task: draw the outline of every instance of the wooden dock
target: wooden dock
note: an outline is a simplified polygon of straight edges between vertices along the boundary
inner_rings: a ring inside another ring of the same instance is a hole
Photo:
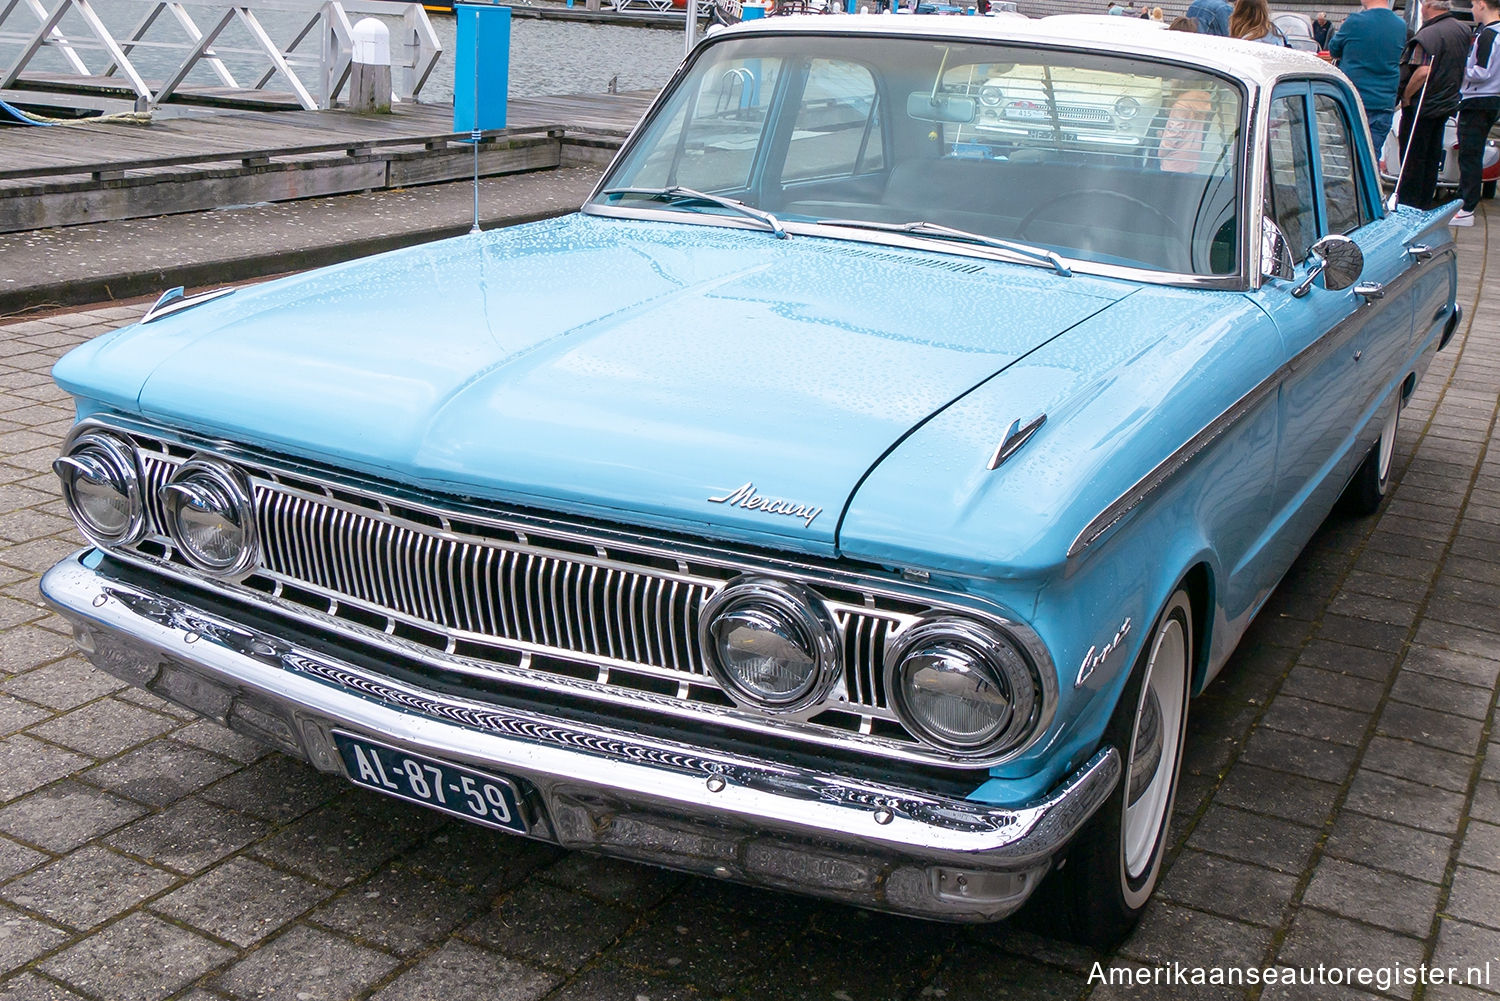
[[[0,143],[0,232],[8,232],[433,183],[470,177],[475,164],[467,133],[454,132],[451,107],[403,103],[392,115],[360,115],[345,111],[229,111],[156,121],[146,126],[104,122],[4,129]],[[649,104],[654,92],[510,100],[507,130],[483,134],[478,167],[483,176],[608,161]]]

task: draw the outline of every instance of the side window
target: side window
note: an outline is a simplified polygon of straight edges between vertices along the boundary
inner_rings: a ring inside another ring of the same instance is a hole
[[[649,157],[635,175],[634,184],[651,186],[676,184],[711,192],[746,189],[754,158],[761,141],[781,65],[779,59],[730,60],[706,74],[695,95],[690,93],[674,113]]]
[[[1348,120],[1340,103],[1328,94],[1317,94],[1314,98],[1320,164],[1324,190],[1324,200],[1328,233],[1347,234],[1357,229],[1367,221],[1360,192],[1358,172],[1354,157],[1354,145]]]
[[[883,113],[873,75],[862,65],[840,60],[816,59],[811,62],[789,142],[783,174],[786,182],[856,175],[884,169]]]
[[[1274,98],[1270,106],[1268,173],[1266,189],[1267,211],[1283,232],[1294,260],[1302,261],[1317,236],[1310,149],[1306,121],[1306,101],[1300,94]]]

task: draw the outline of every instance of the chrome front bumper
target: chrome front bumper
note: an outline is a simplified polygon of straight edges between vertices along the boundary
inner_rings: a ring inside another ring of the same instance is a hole
[[[1019,808],[1002,808],[570,721],[413,687],[117,578],[85,549],[52,568],[42,579],[42,594],[73,623],[78,644],[96,666],[134,685],[302,758],[324,771],[346,773],[329,731],[336,728],[518,780],[526,795],[530,835],[555,843],[738,881],[823,896],[866,907],[951,921],[995,921],[1023,904],[1058,853],[1114,789],[1121,771],[1118,751],[1107,746],[1047,796]]]

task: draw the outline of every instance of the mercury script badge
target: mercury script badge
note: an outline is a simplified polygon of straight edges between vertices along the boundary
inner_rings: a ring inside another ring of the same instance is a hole
[[[805,519],[805,527],[809,527],[818,515],[822,513],[823,508],[788,500],[767,497],[757,493],[752,482],[748,482],[723,496],[712,496],[707,498],[710,503],[725,504],[770,514],[775,514]]]

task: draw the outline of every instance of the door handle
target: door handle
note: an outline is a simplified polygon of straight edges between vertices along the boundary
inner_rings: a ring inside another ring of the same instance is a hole
[[[1363,297],[1367,303],[1383,298],[1385,293],[1385,287],[1382,283],[1372,282],[1361,282],[1352,287],[1353,294]]]
[[[1406,249],[1407,253],[1417,261],[1422,262],[1429,260],[1433,255],[1434,251],[1429,245],[1417,243],[1408,245]]]

